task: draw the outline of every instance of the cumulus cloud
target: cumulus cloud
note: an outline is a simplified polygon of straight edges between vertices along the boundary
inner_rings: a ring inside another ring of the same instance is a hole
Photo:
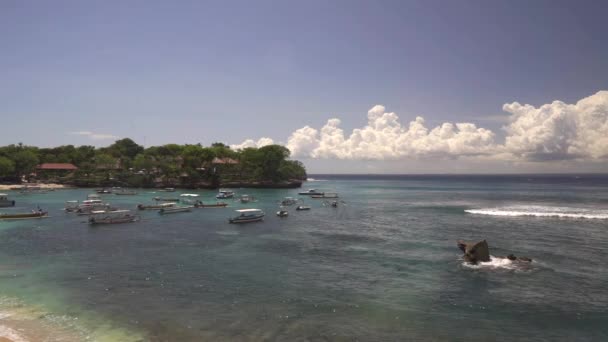
[[[319,129],[308,126],[295,130],[288,138],[287,145],[294,158],[325,158],[363,160],[396,160],[410,158],[448,158],[473,157],[512,160],[541,161],[547,160],[590,159],[601,159],[608,158],[608,91],[601,91],[574,104],[569,104],[559,101],[543,105],[537,108],[531,105],[522,105],[516,102],[504,105],[503,109],[508,115],[508,124],[503,127],[506,137],[504,142],[497,142],[495,133],[470,122],[452,123],[444,123],[435,127],[428,127],[423,117],[419,117],[405,125],[401,123],[397,114],[388,111],[381,105],[373,106],[367,113],[367,124],[346,134],[340,126],[342,121],[337,118],[331,118]],[[268,138],[263,138],[257,141],[248,140],[232,148],[259,147],[261,142]]]
[[[258,148],[269,145],[274,144],[274,143],[273,139],[264,137],[261,137],[257,142],[251,139],[248,139],[244,141],[240,144],[230,145],[231,149],[237,150],[246,148],[250,148],[254,147]]]
[[[114,135],[108,134],[104,134],[96,133],[89,131],[78,131],[74,132],[70,132],[70,134],[75,135],[85,136],[88,137],[93,140],[99,140],[114,139],[118,139],[119,137]]]

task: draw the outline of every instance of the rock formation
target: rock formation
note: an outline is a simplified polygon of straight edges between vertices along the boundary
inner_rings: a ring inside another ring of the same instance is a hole
[[[464,252],[463,258],[468,262],[474,263],[481,262],[486,262],[490,261],[489,247],[486,240],[481,241],[477,242],[467,242],[460,240],[457,243],[459,248]]]

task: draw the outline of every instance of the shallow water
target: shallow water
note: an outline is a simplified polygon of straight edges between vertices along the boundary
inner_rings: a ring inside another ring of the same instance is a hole
[[[61,212],[65,200],[84,199],[90,190],[67,190],[35,195],[11,195],[24,210],[38,205],[50,211],[52,218],[29,221],[0,222],[0,296],[0,312],[12,313],[33,306],[30,316],[93,340],[117,341],[134,340],[166,341],[235,340],[431,340],[464,339],[477,341],[526,339],[539,340],[605,340],[608,336],[608,231],[608,177],[561,177],[533,176],[469,177],[354,177],[318,175],[304,186],[339,193],[345,204],[336,209],[324,206],[322,201],[303,197],[311,212],[290,210],[289,218],[276,218],[277,201],[286,196],[296,196],[297,190],[267,190],[237,189],[237,193],[254,195],[259,201],[245,205],[234,203],[228,209],[199,209],[192,212],[161,216],[154,212],[143,212],[139,223],[90,228],[83,218]],[[475,266],[463,264],[455,241],[488,239],[494,259],[489,263]],[[266,221],[239,226],[226,223],[233,210],[248,207],[265,209]],[[164,194],[142,189],[137,196],[103,196],[112,203],[128,209]],[[498,257],[510,253],[535,259],[530,265],[519,266]],[[212,191],[198,191],[207,202],[214,197]]]

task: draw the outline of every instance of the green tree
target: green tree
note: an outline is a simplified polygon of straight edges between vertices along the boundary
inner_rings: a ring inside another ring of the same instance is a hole
[[[20,178],[24,175],[26,175],[34,171],[39,162],[38,156],[32,149],[26,148],[22,148],[19,152],[15,153],[12,158],[15,165],[15,171],[18,178]]]
[[[7,177],[13,175],[15,171],[15,165],[13,161],[12,160],[2,156],[0,156],[0,178],[5,177]]]

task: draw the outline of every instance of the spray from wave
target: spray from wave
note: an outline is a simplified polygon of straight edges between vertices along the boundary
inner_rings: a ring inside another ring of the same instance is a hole
[[[508,206],[510,207],[494,208],[470,209],[464,211],[467,213],[471,214],[497,216],[520,217],[520,216],[541,217],[567,218],[572,219],[608,219],[608,209],[599,209],[562,207],[540,206]]]
[[[307,178],[306,181],[309,182],[324,182],[329,180],[319,179],[311,178]]]
[[[501,269],[512,270],[517,268],[517,263],[509,259],[505,258],[490,256],[490,261],[486,262],[480,262],[476,264],[473,264],[466,261],[462,263],[462,266],[473,269]]]

